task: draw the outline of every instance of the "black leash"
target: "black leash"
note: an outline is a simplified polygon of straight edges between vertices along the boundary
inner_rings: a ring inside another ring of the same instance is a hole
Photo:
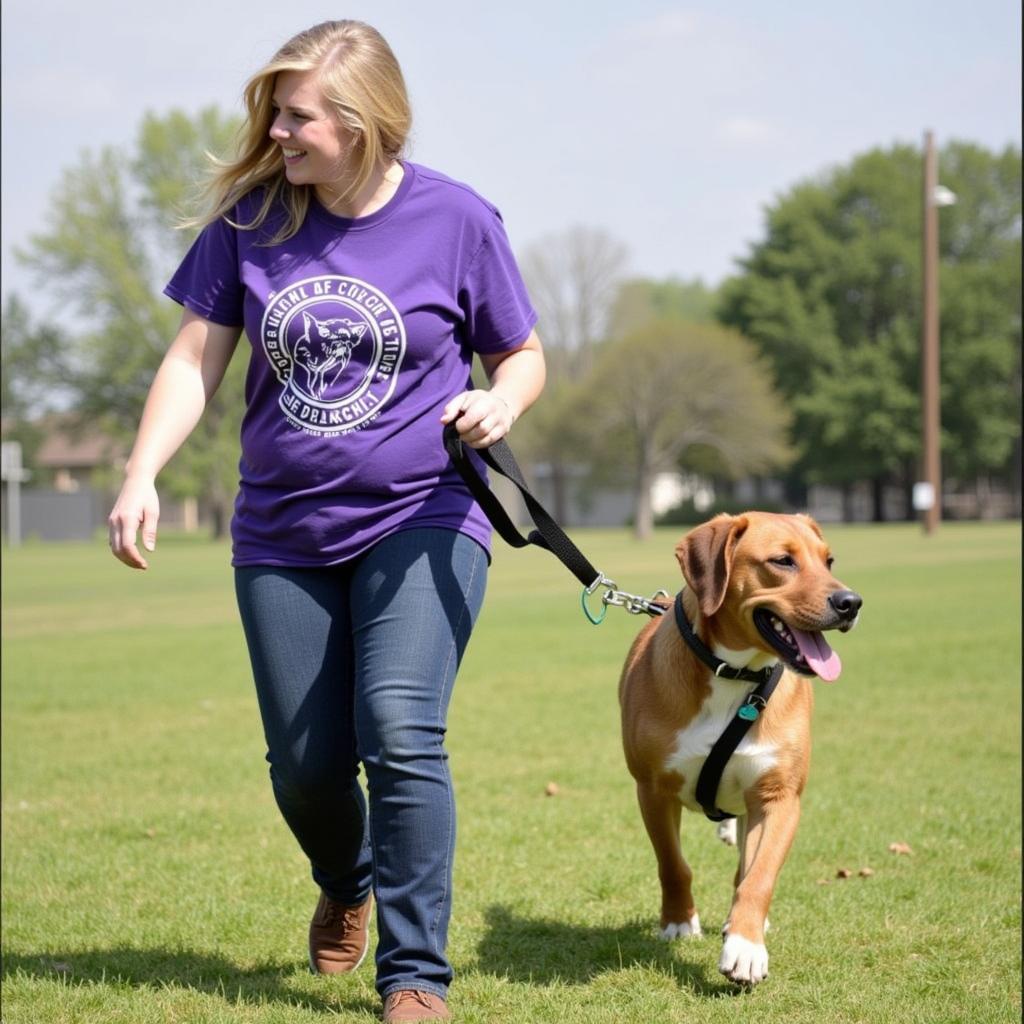
[[[701,661],[719,677],[758,683],[755,689],[750,692],[708,754],[697,780],[696,797],[706,816],[713,821],[727,820],[736,816],[717,809],[717,794],[725,767],[742,740],[766,706],[784,671],[782,663],[757,671],[732,667],[714,655],[697,635],[686,617],[681,592],[676,596],[674,608],[677,625],[684,639]]]
[[[501,440],[487,448],[474,450],[487,466],[509,479],[518,489],[536,526],[527,537],[523,537],[473,464],[453,424],[446,424],[443,436],[444,446],[455,467],[494,528],[510,546],[517,548],[533,545],[552,551],[589,592],[596,588],[604,577],[585,557],[532,494],[510,449],[505,441]]]
[[[443,432],[444,446],[456,469],[496,531],[511,547],[520,548],[533,545],[552,552],[580,582],[584,588],[581,598],[583,610],[589,620],[596,625],[602,621],[609,605],[624,607],[631,614],[645,613],[652,616],[661,616],[667,607],[658,599],[669,595],[660,590],[650,599],[616,589],[616,584],[590,563],[531,492],[507,443],[501,440],[487,448],[473,450],[487,466],[511,481],[520,492],[536,528],[524,538],[480,474],[453,424],[447,424]],[[601,598],[603,609],[599,618],[593,615],[585,600],[600,587],[606,588]]]
[[[444,446],[456,469],[496,531],[511,547],[520,548],[533,545],[552,552],[584,586],[583,608],[591,622],[598,623],[587,607],[585,598],[600,586],[608,588],[602,598],[604,605],[622,606],[634,614],[663,615],[668,608],[658,600],[663,591],[648,599],[614,589],[615,583],[596,570],[532,494],[510,449],[504,440],[475,452],[486,465],[511,481],[521,494],[536,528],[524,538],[475,467],[453,424],[447,424],[443,434]],[[748,731],[764,709],[784,670],[782,664],[755,672],[744,668],[737,669],[715,656],[697,635],[684,613],[681,591],[676,597],[674,606],[676,623],[685,641],[697,655],[718,677],[757,683],[710,751],[698,778],[696,796],[707,817],[715,822],[736,817],[717,809],[717,793],[725,766]]]

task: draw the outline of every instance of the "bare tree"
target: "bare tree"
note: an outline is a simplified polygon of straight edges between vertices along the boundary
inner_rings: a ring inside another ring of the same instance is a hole
[[[650,534],[653,524],[651,490],[656,473],[676,469],[683,453],[694,444],[713,448],[732,476],[787,464],[791,457],[786,438],[790,414],[772,392],[769,373],[751,344],[734,332],[712,325],[696,325],[672,319],[654,320],[620,340],[605,345],[580,399],[588,407],[601,409],[600,451],[591,457],[602,459],[606,471],[632,478],[634,487],[634,532],[641,540]]]
[[[575,226],[561,233],[547,236],[531,246],[522,258],[522,269],[539,316],[546,347],[554,353],[554,373],[565,372],[580,377],[589,367],[594,345],[606,336],[609,316],[627,263],[627,248],[603,229]]]
[[[519,435],[534,460],[546,463],[550,469],[553,494],[553,513],[561,522],[568,522],[567,475],[578,439],[575,393],[591,368],[596,347],[606,336],[610,314],[627,262],[627,248],[603,229],[575,226],[563,232],[547,236],[530,246],[523,255],[520,264],[539,318],[538,330],[546,350],[549,382],[543,401],[532,411]]]

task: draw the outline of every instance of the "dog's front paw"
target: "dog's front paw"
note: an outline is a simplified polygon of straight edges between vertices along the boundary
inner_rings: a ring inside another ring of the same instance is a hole
[[[719,971],[733,982],[745,985],[753,986],[768,976],[768,954],[765,945],[752,942],[738,935],[726,935],[719,963]]]
[[[666,941],[670,941],[677,938],[697,938],[703,935],[698,913],[694,913],[689,921],[680,923],[669,923],[659,930],[659,937]]]

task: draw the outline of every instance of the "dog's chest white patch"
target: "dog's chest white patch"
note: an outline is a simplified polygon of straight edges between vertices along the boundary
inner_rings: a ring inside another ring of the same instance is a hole
[[[683,775],[684,782],[678,794],[680,801],[691,810],[702,810],[696,799],[696,787],[699,773],[710,751],[754,686],[723,680],[713,680],[712,693],[704,702],[695,718],[677,734],[675,744],[665,763],[665,769]],[[775,745],[755,741],[749,732],[741,742],[727,764],[719,786],[717,804],[719,810],[738,815],[747,813],[743,793],[777,763],[777,749]]]

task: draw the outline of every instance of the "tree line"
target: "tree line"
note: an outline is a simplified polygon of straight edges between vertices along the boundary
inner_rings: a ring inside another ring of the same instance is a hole
[[[517,427],[513,442],[521,463],[547,466],[557,518],[569,522],[568,480],[583,467],[592,486],[628,486],[634,496],[633,526],[641,536],[652,528],[651,486],[657,472],[679,469],[715,480],[720,492],[742,477],[781,478],[789,504],[804,507],[810,484],[831,483],[846,492],[870,482],[878,520],[886,487],[913,488],[920,456],[921,152],[909,145],[870,151],[792,187],[766,207],[764,235],[739,262],[736,274],[714,289],[693,281],[630,278],[626,247],[602,229],[575,227],[536,241],[519,254],[548,356],[549,384],[543,399]],[[77,329],[32,323],[24,304],[12,296],[3,312],[3,400],[8,436],[21,436],[31,453],[40,414],[61,405],[117,437],[132,437],[146,392],[180,315],[161,290],[194,235],[174,228],[204,172],[206,153],[229,149],[237,124],[211,107],[192,117],[178,111],[145,117],[130,154],[108,147],[66,168],[43,227],[19,255],[76,318]],[[941,212],[942,450],[944,474],[959,486],[1003,485],[1019,495],[1021,384],[1021,154],[1012,146],[997,154],[970,143],[952,142],[940,154],[941,179],[959,201]],[[243,407],[244,359],[236,358],[200,426],[164,473],[163,485],[172,495],[204,497],[223,530],[237,483],[237,434]]]

